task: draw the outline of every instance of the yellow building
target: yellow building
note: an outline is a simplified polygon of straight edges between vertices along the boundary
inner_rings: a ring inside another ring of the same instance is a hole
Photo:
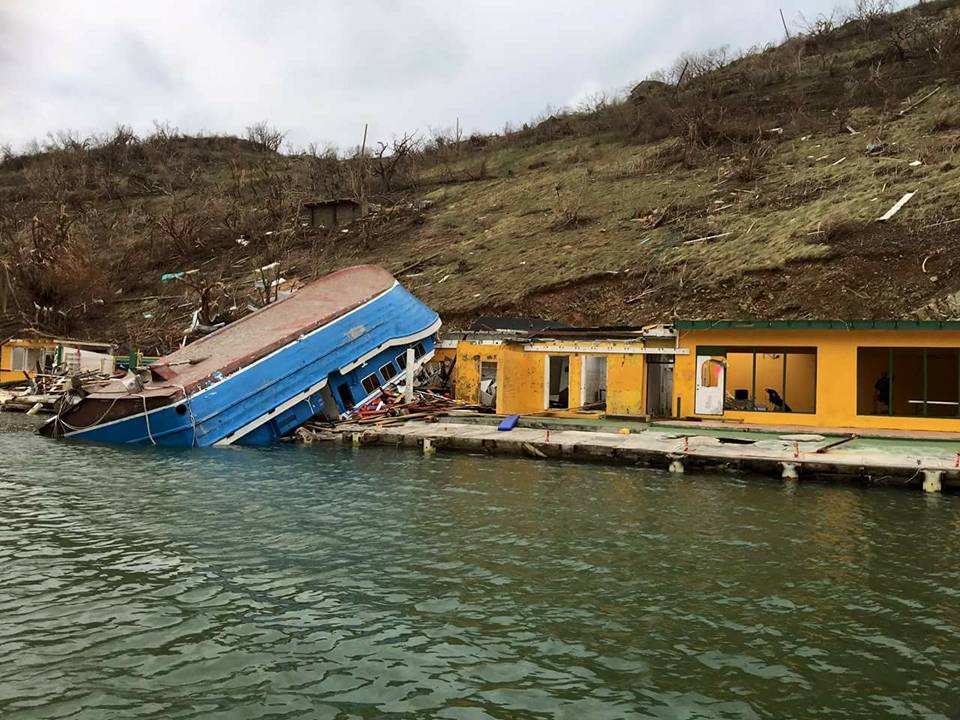
[[[453,379],[455,397],[462,402],[489,405],[502,414],[526,414],[583,410],[602,411],[611,416],[637,417],[670,415],[672,396],[673,360],[678,351],[673,330],[659,326],[638,329],[551,329],[532,332],[472,332],[456,340],[448,339],[440,343],[437,354],[455,352]]]
[[[677,354],[674,374],[674,414],[678,417],[692,417],[748,423],[874,429],[960,431],[960,321],[918,321],[780,321],[758,322],[716,321],[676,321],[677,347],[687,352]]]
[[[34,330],[23,331],[18,337],[6,339],[0,346],[0,384],[26,382],[36,376],[38,369],[47,372],[58,366],[71,370],[96,370],[100,372],[112,372],[114,365],[111,345],[107,343],[98,343],[63,339],[49,336]]]
[[[53,366],[57,348],[55,341],[51,338],[37,337],[24,337],[22,338],[11,338],[5,341],[0,346],[0,383],[8,383],[20,381],[27,381],[36,375],[37,367],[44,368]]]

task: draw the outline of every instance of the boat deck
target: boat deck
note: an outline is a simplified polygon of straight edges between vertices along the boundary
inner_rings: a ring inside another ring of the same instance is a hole
[[[156,380],[158,384],[185,386],[189,390],[218,370],[225,375],[256,360],[364,304],[391,288],[396,281],[387,271],[375,266],[358,266],[337,272],[306,286],[291,296],[260,309],[158,360],[151,368],[164,381]]]

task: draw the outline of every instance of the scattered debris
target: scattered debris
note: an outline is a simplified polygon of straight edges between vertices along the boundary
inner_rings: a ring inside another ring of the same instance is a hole
[[[916,191],[905,193],[884,215],[878,218],[878,222],[884,222],[890,219],[899,212],[899,211],[916,193]]]
[[[844,156],[839,159],[830,165],[834,166],[838,165],[844,162],[847,158],[847,156]]]
[[[942,86],[937,86],[934,90],[902,110],[897,115],[897,117],[901,117],[907,114],[925,102],[931,97],[940,91]]]

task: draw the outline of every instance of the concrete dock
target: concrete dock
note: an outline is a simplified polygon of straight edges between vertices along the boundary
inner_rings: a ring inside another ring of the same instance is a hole
[[[410,421],[389,425],[343,425],[336,428],[343,440],[360,446],[372,444],[419,448],[426,452],[451,450],[527,456],[538,459],[557,459],[660,467],[675,472],[741,470],[791,479],[814,478],[840,478],[884,485],[911,486],[935,492],[945,487],[960,487],[960,435],[925,440],[906,437],[863,437],[852,433],[777,432],[767,428],[762,432],[731,427],[696,427],[638,423],[549,421],[537,418],[524,418],[518,427],[506,432],[497,431],[498,418],[482,417],[478,418],[445,418],[440,422]]]

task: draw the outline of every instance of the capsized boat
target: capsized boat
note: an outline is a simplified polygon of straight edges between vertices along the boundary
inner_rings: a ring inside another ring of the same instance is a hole
[[[357,266],[333,273],[306,286],[293,295],[266,306],[158,360],[150,369],[150,378],[144,383],[117,381],[103,389],[77,398],[39,429],[43,435],[81,440],[173,446],[264,445],[288,435],[313,416],[338,417],[375,398],[384,387],[404,380],[408,348],[412,348],[415,368],[431,359],[440,322],[438,315],[401,286],[388,272],[376,266]]]

